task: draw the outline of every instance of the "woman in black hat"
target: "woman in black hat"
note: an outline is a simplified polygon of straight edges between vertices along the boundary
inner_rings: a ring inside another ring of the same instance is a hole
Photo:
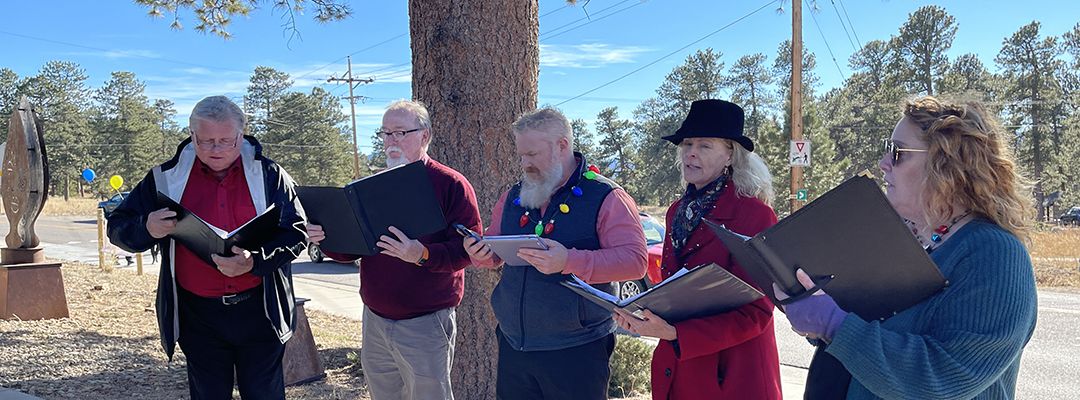
[[[776,223],[776,216],[769,204],[773,198],[772,179],[763,160],[753,152],[754,143],[743,134],[744,113],[740,106],[721,100],[702,100],[692,103],[689,114],[678,131],[663,138],[677,145],[680,171],[687,186],[684,196],[669,207],[661,270],[665,279],[682,268],[691,268],[715,262],[745,281],[752,282],[744,270],[736,264],[726,248],[701,221],[705,219],[721,224],[740,234],[752,236]],[[648,321],[640,321],[622,314],[615,315],[616,322],[627,331],[661,339],[654,352],[652,364],[653,399],[778,399],[782,398],[778,358],[772,321],[773,305],[766,297],[728,312],[670,324],[647,310],[643,312]]]

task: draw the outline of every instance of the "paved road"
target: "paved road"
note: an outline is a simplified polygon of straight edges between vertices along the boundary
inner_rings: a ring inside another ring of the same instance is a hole
[[[1040,290],[1038,326],[1023,356],[1018,387],[1018,399],[1053,399],[1080,398],[1080,326],[1080,293]],[[294,265],[294,277],[298,296],[313,298],[308,306],[359,319],[362,305],[357,294],[359,279],[354,265],[326,262],[319,264],[311,263],[305,256]],[[97,244],[96,221],[88,217],[42,217],[38,223],[38,233],[45,245],[47,257],[97,264]],[[800,337],[792,332],[785,318],[776,318],[775,325],[781,364],[792,368],[785,368],[784,379],[800,384],[804,376],[796,375],[808,366],[813,349]],[[149,264],[150,256],[145,254],[148,272],[156,272],[156,266]],[[0,232],[7,232],[6,219],[0,218]],[[798,398],[797,393],[784,393],[790,398]]]

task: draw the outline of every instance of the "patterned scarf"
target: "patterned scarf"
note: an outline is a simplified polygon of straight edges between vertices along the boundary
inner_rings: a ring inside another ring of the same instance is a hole
[[[680,252],[685,245],[690,235],[700,223],[702,219],[714,206],[717,199],[722,193],[729,179],[729,173],[724,173],[717,179],[699,189],[691,184],[687,186],[686,192],[680,200],[672,224],[672,242],[676,252]]]

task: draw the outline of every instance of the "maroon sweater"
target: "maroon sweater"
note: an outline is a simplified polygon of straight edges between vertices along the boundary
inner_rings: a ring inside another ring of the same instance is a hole
[[[446,308],[458,306],[463,296],[464,282],[464,269],[471,262],[463,247],[463,238],[451,227],[455,223],[460,223],[477,232],[481,231],[481,222],[475,192],[470,183],[458,172],[436,161],[425,156],[424,160],[432,183],[448,225],[446,229],[417,239],[429,249],[429,260],[422,266],[393,257],[381,254],[363,257],[360,261],[360,293],[362,301],[372,312],[384,318],[396,320],[413,318]],[[340,261],[356,260],[360,256],[325,252],[327,256]]]

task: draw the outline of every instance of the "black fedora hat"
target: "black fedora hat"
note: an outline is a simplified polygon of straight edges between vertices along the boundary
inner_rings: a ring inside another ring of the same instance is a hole
[[[690,111],[679,129],[672,135],[661,137],[677,145],[685,138],[704,137],[724,138],[737,142],[747,150],[752,152],[754,148],[753,140],[743,135],[744,121],[744,111],[739,105],[723,100],[708,99],[695,101],[691,104]]]

